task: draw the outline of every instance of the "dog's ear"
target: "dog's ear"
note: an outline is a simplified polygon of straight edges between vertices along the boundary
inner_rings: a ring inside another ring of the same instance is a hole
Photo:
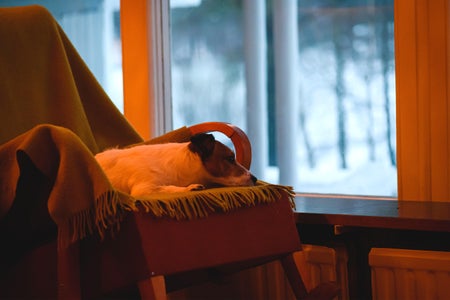
[[[211,134],[201,133],[195,135],[191,137],[189,146],[188,146],[191,151],[195,153],[198,153],[202,159],[202,160],[208,158],[213,152],[215,145],[215,139],[213,135]]]

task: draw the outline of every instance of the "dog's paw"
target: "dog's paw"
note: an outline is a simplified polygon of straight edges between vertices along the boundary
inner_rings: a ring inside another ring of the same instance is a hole
[[[193,191],[204,190],[205,188],[205,186],[201,184],[189,184],[191,185],[187,186],[187,188],[189,191]]]

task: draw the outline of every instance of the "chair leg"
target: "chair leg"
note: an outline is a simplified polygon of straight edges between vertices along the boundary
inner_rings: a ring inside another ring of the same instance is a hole
[[[326,282],[320,284],[309,293],[308,292],[301,275],[295,263],[294,259],[293,254],[289,254],[281,259],[280,260],[284,270],[292,289],[296,299],[300,299],[304,300],[311,299],[319,300],[321,299],[326,300],[330,300],[336,297],[339,293],[340,289],[336,283],[332,282]]]
[[[138,282],[138,286],[140,294],[142,300],[167,300],[166,289],[165,285],[164,276],[160,275],[159,276],[155,276],[145,280]]]
[[[285,273],[287,277],[296,299],[304,299],[308,294],[308,292],[301,275],[296,265],[292,254],[290,254],[280,259],[280,260]]]

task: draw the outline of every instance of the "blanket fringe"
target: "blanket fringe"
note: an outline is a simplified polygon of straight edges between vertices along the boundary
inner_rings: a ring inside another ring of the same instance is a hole
[[[291,187],[269,184],[260,184],[253,187],[228,187],[182,193],[162,194],[154,194],[149,198],[136,200],[136,205],[144,208],[145,212],[150,213],[157,217],[166,217],[173,218],[177,220],[187,219],[202,218],[207,216],[211,213],[218,212],[227,212],[244,207],[249,207],[261,204],[274,202],[280,197],[282,193],[286,194],[290,200],[292,207],[295,208],[294,198],[295,194]]]
[[[95,202],[95,206],[89,208],[89,209],[81,211],[74,215],[68,220],[65,223],[58,226],[58,246],[64,248],[73,243],[95,233],[98,234],[101,239],[103,239],[106,231],[113,233],[120,229],[120,223],[126,211],[136,210],[135,201],[131,196],[115,191],[108,191],[98,197]]]
[[[261,183],[252,187],[227,187],[181,193],[162,193],[154,194],[148,199],[134,199],[129,195],[114,191],[107,192],[99,196],[95,202],[95,206],[76,214],[66,222],[58,226],[58,246],[63,248],[92,234],[98,234],[102,240],[107,231],[113,234],[119,230],[124,214],[128,211],[137,211],[141,209],[157,217],[167,217],[179,220],[187,220],[206,217],[211,213],[232,211],[241,208],[276,202],[284,193],[289,198],[292,207],[295,208],[294,198],[295,194],[292,187]]]

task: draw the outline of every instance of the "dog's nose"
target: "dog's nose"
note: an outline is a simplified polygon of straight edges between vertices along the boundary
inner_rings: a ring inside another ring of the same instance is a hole
[[[251,177],[251,181],[252,179],[253,184],[256,184],[257,181],[257,177],[252,174]]]

